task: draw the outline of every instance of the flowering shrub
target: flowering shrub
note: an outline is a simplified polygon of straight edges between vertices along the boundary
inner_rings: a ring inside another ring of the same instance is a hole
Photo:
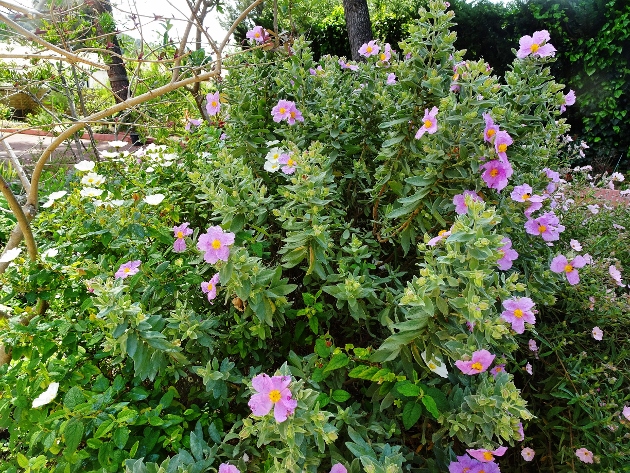
[[[17,255],[3,282],[14,315],[1,337],[13,348],[11,364],[3,366],[0,428],[9,428],[10,446],[25,445],[7,466],[43,470],[46,462],[74,471],[158,471],[335,471],[366,472],[498,470],[554,454],[520,444],[538,436],[534,417],[548,410],[528,388],[544,369],[534,357],[546,358],[542,313],[581,270],[588,281],[600,263],[585,267],[566,237],[564,185],[554,164],[567,127],[560,115],[566,96],[550,75],[551,40],[542,32],[520,42],[522,50],[502,83],[483,62],[462,61],[463,52],[454,50],[453,15],[442,2],[432,2],[399,51],[375,41],[362,48],[367,61],[357,65],[329,56],[316,65],[306,43],[297,39],[287,50],[255,50],[229,59],[230,73],[207,98],[212,123],[191,128],[184,145],[150,146],[131,154],[117,147],[101,164],[80,163],[68,180],[68,194],[56,197],[37,221],[36,233],[59,253],[30,264]],[[59,383],[59,395],[37,412],[28,407],[51,382]],[[247,37],[254,43],[264,42],[265,31],[257,26]],[[25,327],[18,323],[21,316],[31,319]]]

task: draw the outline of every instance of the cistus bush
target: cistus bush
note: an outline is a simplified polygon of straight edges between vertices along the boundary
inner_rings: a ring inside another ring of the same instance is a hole
[[[355,65],[344,58],[324,57],[318,64],[302,39],[276,49],[264,31],[252,29],[251,43],[261,46],[227,60],[228,74],[208,96],[208,121],[191,120],[184,142],[144,148],[132,154],[115,147],[100,163],[82,162],[74,167],[66,193],[48,194],[34,228],[43,253],[35,264],[17,255],[3,277],[3,302],[11,313],[0,333],[13,358],[1,368],[0,422],[7,448],[0,471],[149,471],[384,472],[503,471],[526,471],[535,456],[539,469],[562,470],[567,464],[540,443],[537,424],[546,418],[547,405],[525,400],[520,390],[540,381],[522,353],[562,288],[594,272],[565,238],[567,225],[561,217],[566,182],[557,171],[568,128],[559,114],[572,95],[549,74],[555,48],[545,30],[522,38],[510,70],[501,81],[484,62],[464,61],[464,52],[454,50],[453,15],[442,2],[432,2],[406,40],[395,46],[372,41],[361,49],[366,60]],[[599,444],[582,435],[570,444],[572,457],[600,460]],[[627,457],[623,452],[607,464],[620,466]]]

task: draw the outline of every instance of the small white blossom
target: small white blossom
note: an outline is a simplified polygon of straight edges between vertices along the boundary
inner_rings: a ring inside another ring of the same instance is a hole
[[[126,146],[130,143],[125,142],[127,141],[115,140],[115,141],[108,142],[109,146],[116,148],[121,148]]]
[[[95,162],[86,160],[82,160],[74,165],[74,168],[80,171],[84,172],[88,172],[93,170],[95,166]]]
[[[58,390],[59,386],[59,383],[53,382],[48,386],[47,390],[40,394],[37,398],[33,400],[32,407],[34,408],[38,408],[49,403],[54,400],[57,395]]]
[[[424,351],[420,354],[423,360],[432,372],[433,372],[444,378],[448,378],[448,372],[445,364],[441,359],[434,355],[431,360],[427,361],[426,356],[426,351]]]
[[[80,195],[84,197],[96,197],[100,196],[103,192],[103,190],[101,189],[94,188],[90,187],[86,187],[80,190]]]
[[[15,248],[7,250],[1,257],[0,255],[0,263],[7,263],[12,261],[22,252],[21,248]]]
[[[42,258],[53,258],[58,255],[59,252],[58,249],[54,248],[50,248],[41,253]]]
[[[81,180],[82,185],[91,186],[98,186],[104,183],[105,181],[105,177],[96,173],[92,172],[88,172]]]
[[[155,194],[153,195],[149,195],[145,196],[143,200],[148,204],[151,205],[156,205],[160,204],[164,199],[166,197],[162,194]]]

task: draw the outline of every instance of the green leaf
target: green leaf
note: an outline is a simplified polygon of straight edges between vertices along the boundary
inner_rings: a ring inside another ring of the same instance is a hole
[[[324,369],[324,373],[337,369],[341,368],[345,366],[349,363],[349,358],[343,353],[338,353],[333,356],[328,364]]]
[[[68,423],[65,428],[64,433],[64,439],[66,444],[66,448],[65,452],[69,455],[75,452],[79,445],[81,441],[83,436],[84,428],[82,421],[77,418],[72,418]]]
[[[112,438],[115,445],[119,449],[123,450],[126,444],[130,434],[130,429],[124,426],[119,426],[114,432]]]
[[[434,400],[431,396],[426,395],[422,397],[422,402],[428,412],[430,412],[436,420],[440,415],[440,414],[437,408],[436,404]]]
[[[333,390],[331,398],[337,402],[344,402],[348,400],[351,396],[347,391],[338,389],[340,390]]]
[[[416,424],[420,417],[422,413],[422,406],[414,401],[406,403],[404,407],[402,416],[404,428],[408,430]]]
[[[64,397],[64,407],[65,407],[71,410],[77,406],[85,401],[85,397],[81,390],[78,386],[73,386],[66,394]]]
[[[407,381],[402,383],[397,383],[396,386],[397,391],[402,395],[409,397],[416,397],[420,395],[422,391],[420,387],[411,383]]]
[[[17,455],[17,461],[19,466],[23,468],[27,468],[29,466],[29,462],[27,458],[21,453],[18,452]]]
[[[322,339],[323,338],[319,338],[316,340],[315,347],[315,351],[318,356],[322,358],[325,358],[329,356],[331,348],[326,345],[326,340]]]
[[[114,427],[114,423],[111,419],[107,419],[102,423],[100,425],[97,429],[94,435],[95,438],[100,438],[104,436]]]

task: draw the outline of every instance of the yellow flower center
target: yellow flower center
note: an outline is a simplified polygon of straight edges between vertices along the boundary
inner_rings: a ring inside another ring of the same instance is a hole
[[[507,144],[500,144],[498,147],[499,152],[501,153],[505,153],[507,149]]]
[[[286,109],[283,107],[279,109],[280,114],[284,114],[286,113]]]
[[[214,286],[212,283],[208,283],[207,288],[209,292],[213,290]]]
[[[453,73],[452,80],[457,80],[459,77],[459,73],[455,73],[454,75]]]
[[[125,268],[124,267],[123,272],[126,273],[130,272],[130,268]]]
[[[483,453],[483,458],[488,461],[493,460],[494,457],[492,453],[487,451]]]
[[[177,234],[177,238],[180,239],[184,238],[184,235],[182,231],[178,231]]]
[[[290,158],[289,158],[287,162],[287,166],[289,166],[290,167],[295,165],[296,163],[297,162]]]
[[[259,38],[261,36],[260,33],[256,32],[255,35],[256,38]]]
[[[495,130],[491,128],[487,132],[487,136],[490,137],[494,136],[496,132]]]
[[[221,243],[218,239],[214,239],[211,244],[212,248],[216,250],[217,249],[221,248]]]
[[[366,51],[367,53],[371,53],[373,50],[374,49],[370,46],[367,46]]]
[[[294,118],[296,117],[296,115],[295,111],[291,111],[290,114],[291,117]]]
[[[544,233],[545,232],[547,228],[546,226],[541,224],[540,226],[539,224],[538,230],[540,234]]]
[[[499,173],[498,169],[494,168],[496,169],[492,169],[489,174],[490,174],[491,177],[496,177]]]
[[[385,61],[386,59],[386,55],[383,53],[381,53],[379,57],[381,61]]]
[[[446,232],[447,234],[447,230],[441,230],[438,232],[438,236],[443,236]]]
[[[476,362],[472,364],[471,367],[472,368],[478,371],[482,371],[483,369],[483,367],[481,363],[480,362]]]
[[[514,316],[518,318],[522,318],[523,316],[523,311],[521,309],[518,309],[514,310]]]
[[[531,52],[535,54],[540,47],[540,45],[536,43],[533,43],[531,46]]]
[[[432,126],[432,122],[429,120],[425,120],[424,123],[424,125],[426,128],[430,128]]]
[[[217,101],[212,101],[211,106],[213,107],[217,107],[218,104]]]
[[[564,271],[567,273],[572,272],[574,269],[572,265],[571,264],[567,264],[566,266],[565,264]]]
[[[497,373],[503,371],[503,368],[500,366],[496,366],[495,370]]]
[[[281,394],[279,390],[273,390],[269,392],[269,398],[273,403],[277,403],[281,398]]]
[[[433,370],[437,368],[437,365],[432,362],[429,362],[429,365],[428,365],[431,370]]]
[[[522,195],[522,200],[529,200],[531,197],[532,196],[528,193],[526,193]]]

